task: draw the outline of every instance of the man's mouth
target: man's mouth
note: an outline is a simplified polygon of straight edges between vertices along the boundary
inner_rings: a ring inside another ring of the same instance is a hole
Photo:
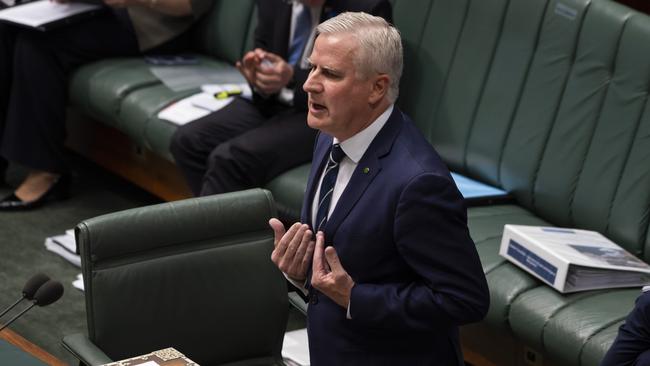
[[[326,109],[325,105],[314,102],[310,102],[310,108],[317,112],[326,110]]]

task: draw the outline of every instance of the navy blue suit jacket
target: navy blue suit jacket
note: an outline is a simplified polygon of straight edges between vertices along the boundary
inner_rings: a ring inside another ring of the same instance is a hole
[[[616,339],[602,361],[601,366],[646,366],[650,365],[650,292],[645,292],[638,297],[634,308],[627,317],[624,324],[620,328]]]
[[[346,310],[311,287],[308,317],[311,365],[463,365],[458,336],[458,325],[479,321],[484,317],[489,305],[488,287],[475,247],[466,225],[466,211],[461,197],[445,165],[431,146],[408,118],[396,106],[391,116],[364,154],[324,228],[326,244],[335,246],[343,266],[355,282],[351,297],[351,319],[346,319]],[[302,222],[309,223],[313,196],[333,138],[321,132],[317,140],[302,215]]]

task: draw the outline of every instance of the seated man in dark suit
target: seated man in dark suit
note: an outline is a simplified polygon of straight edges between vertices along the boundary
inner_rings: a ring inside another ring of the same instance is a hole
[[[600,366],[650,366],[650,288],[646,286],[642,295],[638,297],[634,308],[627,317],[624,324],[620,327],[618,335],[602,362]]]
[[[313,31],[319,22],[344,11],[362,11],[391,19],[391,6],[387,0],[258,0],[257,4],[258,22],[255,32],[255,50],[248,52],[238,66],[254,90],[253,101],[238,98],[222,109],[201,119],[179,128],[172,139],[170,150],[195,196],[222,193],[261,186],[279,174],[293,167],[309,161],[316,132],[306,125],[306,95],[302,89],[308,70],[302,54],[310,50],[313,39]]]
[[[468,231],[463,200],[446,167],[432,147],[409,119],[395,105],[403,62],[401,38],[397,30],[382,19],[362,13],[344,13],[319,25],[310,62],[313,66],[303,89],[308,93],[308,125],[319,130],[301,220],[286,231],[278,219],[269,221],[275,233],[275,247],[271,258],[293,283],[303,287],[309,298],[308,325],[311,365],[464,365],[458,334],[459,325],[479,321],[485,316],[489,305],[489,292],[477,251]]]

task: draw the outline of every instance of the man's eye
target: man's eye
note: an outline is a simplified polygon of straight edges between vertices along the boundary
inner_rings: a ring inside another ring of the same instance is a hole
[[[329,78],[336,79],[340,78],[340,75],[337,73],[333,72],[330,70],[324,70],[323,73],[323,75]]]

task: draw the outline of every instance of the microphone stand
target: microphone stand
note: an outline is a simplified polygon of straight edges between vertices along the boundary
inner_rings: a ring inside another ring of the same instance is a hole
[[[19,299],[9,307],[3,311],[0,315],[1,318],[3,316],[17,305],[25,298],[22,297]]]
[[[9,320],[9,322],[4,325],[1,328],[0,326],[0,331],[2,331],[4,329],[17,319],[26,312],[35,306],[36,306],[36,303],[35,302],[30,305],[30,306],[26,308]]]

